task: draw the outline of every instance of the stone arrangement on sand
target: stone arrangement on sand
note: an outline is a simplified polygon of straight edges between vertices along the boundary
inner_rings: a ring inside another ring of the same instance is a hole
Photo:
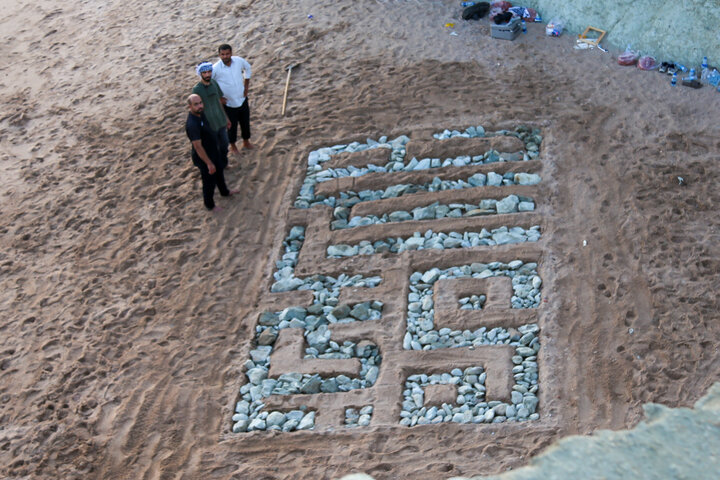
[[[515,380],[511,406],[499,401],[484,402],[484,375],[471,369],[473,373],[463,373],[456,369],[449,375],[428,377],[424,375],[408,378],[406,398],[403,404],[403,421],[409,425],[447,421],[467,423],[498,422],[540,418],[536,414],[538,383],[536,355],[539,350],[538,326],[534,324],[524,325],[513,331],[499,327],[489,329],[482,327],[474,331],[435,327],[434,314],[433,287],[437,281],[459,278],[487,278],[495,276],[510,276],[514,293],[511,299],[513,309],[538,308],[540,301],[540,289],[542,282],[536,271],[537,264],[517,260],[506,264],[495,262],[488,264],[472,264],[444,270],[434,268],[425,272],[414,272],[410,278],[410,292],[408,296],[407,330],[403,342],[404,349],[421,350],[460,347],[475,347],[502,343],[515,347],[512,372]],[[438,383],[458,385],[457,408],[443,402],[443,411],[424,408],[422,400],[422,387]],[[417,383],[417,378],[421,378],[423,382]]]
[[[479,188],[526,188],[539,184],[541,176],[531,171],[477,172],[461,178],[399,183],[380,189],[338,191],[337,195],[315,194],[316,186],[329,180],[363,176],[372,173],[414,172],[445,167],[451,168],[488,163],[529,161],[539,156],[540,132],[526,127],[487,133],[482,127],[471,127],[462,132],[446,130],[433,136],[437,141],[458,138],[516,137],[524,146],[523,152],[501,152],[491,149],[482,154],[405,160],[410,137],[402,135],[390,141],[387,137],[318,149],[309,154],[307,173],[295,203],[300,221],[290,228],[269,290],[274,294],[308,291],[312,301],[259,312],[252,347],[245,365],[245,377],[232,419],[234,433],[262,430],[293,431],[315,429],[319,419],[334,418],[335,425],[356,428],[389,423],[407,427],[448,422],[478,424],[528,421],[541,418],[537,412],[539,384],[537,356],[540,349],[539,329],[534,312],[541,304],[541,282],[537,263],[526,258],[491,261],[476,260],[447,267],[433,267],[408,271],[404,279],[388,272],[328,274],[311,273],[324,270],[313,261],[298,273],[301,252],[307,241],[308,224],[320,210],[308,208],[318,205],[332,211],[323,230],[341,235],[363,228],[380,228],[384,224],[409,221],[468,220],[489,216],[534,213],[536,203],[531,197],[510,193],[467,202],[434,202],[381,214],[352,215],[352,208],[358,204],[420,194]],[[541,225],[531,225],[440,231],[430,229],[407,236],[382,237],[372,240],[309,246],[329,261],[349,261],[358,255],[398,255],[413,251],[445,252],[537,243],[541,238]],[[323,168],[333,155],[363,152],[376,149],[389,150],[387,164]],[[406,288],[405,312],[385,311],[386,303],[377,299],[396,294],[393,278]],[[397,410],[378,409],[377,394],[391,388],[402,396]],[[405,319],[404,334],[389,344],[386,316]],[[336,395],[338,400],[330,403],[312,400],[320,394]],[[394,387],[387,384],[387,375],[403,377]],[[334,340],[335,330],[345,331],[345,340]],[[359,301],[349,301],[341,291],[350,292]],[[490,323],[478,326],[477,319],[487,317]],[[459,365],[443,370],[442,364]],[[362,339],[365,333],[378,340]],[[315,235],[320,224],[313,221]]]
[[[489,150],[482,155],[456,157],[443,159],[437,158],[412,159],[405,164],[406,150],[405,146],[411,139],[404,134],[390,141],[385,135],[377,140],[367,139],[365,143],[355,142],[326,147],[310,152],[306,175],[294,205],[298,208],[307,208],[315,204],[321,203],[333,207],[349,207],[360,201],[400,196],[406,192],[426,190],[435,191],[453,188],[467,188],[497,181],[511,180],[507,178],[498,179],[495,175],[488,174],[484,181],[481,176],[469,177],[466,181],[446,182],[438,181],[428,185],[420,185],[413,187],[396,186],[381,192],[373,191],[360,192],[356,194],[341,194],[340,199],[315,194],[315,185],[337,178],[348,177],[359,177],[374,172],[379,173],[419,171],[444,167],[459,167],[489,163],[515,161],[526,161],[537,158],[542,140],[539,130],[522,126],[513,131],[507,130],[488,132],[481,126],[467,128],[464,132],[447,130],[433,136],[439,140],[454,138],[491,138],[497,136],[513,136],[523,141],[526,151],[505,153]],[[365,151],[374,149],[390,149],[389,160],[385,165],[379,166],[371,164],[364,167],[330,168],[324,169],[322,164],[329,161],[333,155]],[[532,175],[526,176],[521,175],[517,178],[513,177],[512,181],[517,183],[536,184],[539,179]]]
[[[250,358],[245,364],[248,382],[240,388],[242,399],[236,403],[233,432],[271,429],[289,431],[313,428],[315,412],[300,413],[295,412],[263,411],[264,404],[262,400],[272,395],[331,393],[372,386],[377,378],[381,357],[375,345],[366,343],[360,344],[347,341],[339,344],[331,340],[328,326],[335,323],[376,320],[381,316],[382,304],[378,302],[368,302],[351,305],[337,303],[341,287],[358,286],[372,287],[380,283],[380,278],[370,278],[341,276],[337,278],[320,275],[301,280],[296,278],[293,273],[304,237],[304,227],[294,227],[284,243],[285,251],[282,259],[277,262],[276,282],[273,286],[273,291],[286,291],[290,289],[313,290],[314,302],[309,308],[289,307],[279,312],[264,312],[260,317],[256,328],[255,347],[250,353]],[[286,328],[302,328],[308,346],[305,350],[305,358],[334,359],[358,358],[362,366],[359,378],[350,378],[344,375],[324,379],[317,375],[286,373],[276,379],[268,377],[272,350],[279,331]],[[282,283],[290,277],[298,282]]]
[[[512,392],[511,404],[495,400],[485,401],[485,382],[486,374],[481,365],[464,369],[454,369],[450,372],[439,374],[416,374],[408,377],[404,387],[400,425],[411,426],[448,422],[463,423],[501,423],[539,419],[539,414],[535,412],[538,402],[536,395],[537,385],[528,390],[521,388]],[[528,372],[537,372],[536,356],[513,357],[513,363],[518,362],[513,370],[524,376],[523,369],[527,368]],[[532,334],[530,327],[525,335]],[[429,389],[433,389],[432,393],[427,393]]]
[[[345,427],[356,427],[358,426],[363,427],[369,426],[372,416],[373,406],[369,405],[363,407],[359,409],[353,408],[349,408],[345,410]]]
[[[398,210],[378,217],[374,215],[362,216],[357,216],[347,219],[348,210],[344,207],[337,207],[333,213],[336,220],[332,222],[332,229],[350,228],[375,224],[416,220],[428,220],[444,218],[456,218],[533,211],[536,203],[530,198],[510,195],[500,200],[492,199],[484,199],[477,204],[459,203],[444,205],[435,202],[429,205],[416,207],[412,211]]]
[[[327,246],[327,257],[332,258],[339,258],[360,255],[366,255],[379,254],[387,252],[398,253],[408,250],[468,248],[482,245],[487,246],[527,242],[537,242],[540,238],[540,226],[534,226],[529,229],[503,226],[489,231],[484,229],[479,232],[466,231],[462,233],[458,232],[445,233],[429,230],[423,233],[417,232],[410,237],[404,239],[400,237],[383,239],[372,242],[366,240],[354,245],[340,244]]]

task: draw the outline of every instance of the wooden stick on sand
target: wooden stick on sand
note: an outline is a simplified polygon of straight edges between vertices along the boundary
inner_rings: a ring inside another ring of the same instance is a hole
[[[287,67],[288,72],[286,80],[285,88],[284,93],[282,105],[281,116],[285,116],[287,98],[290,80],[292,68],[295,66],[292,64]]]

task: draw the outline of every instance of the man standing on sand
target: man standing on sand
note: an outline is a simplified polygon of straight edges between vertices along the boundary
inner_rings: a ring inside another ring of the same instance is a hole
[[[239,153],[236,144],[238,123],[240,126],[244,148],[250,149],[254,146],[249,142],[250,136],[249,107],[247,98],[251,73],[251,66],[245,59],[232,55],[231,45],[223,44],[218,49],[220,60],[213,65],[212,78],[217,81],[225,96],[225,111],[231,123],[229,133],[230,152]]]
[[[196,68],[196,72],[201,79],[192,89],[192,93],[198,94],[202,99],[204,107],[204,113],[211,127],[216,133],[216,140],[219,150],[221,163],[227,164],[227,157],[229,141],[228,136],[228,130],[231,124],[224,110],[221,100],[223,97],[223,93],[216,81],[212,79],[212,64],[209,62],[202,62]]]
[[[214,192],[216,185],[222,196],[229,196],[236,192],[230,192],[226,185],[223,171],[226,165],[221,159],[216,139],[217,133],[211,127],[203,112],[204,108],[202,98],[197,94],[191,94],[187,100],[189,112],[186,122],[186,133],[192,144],[192,161],[200,169],[202,180],[203,198],[205,206],[208,210],[222,210],[214,204]]]

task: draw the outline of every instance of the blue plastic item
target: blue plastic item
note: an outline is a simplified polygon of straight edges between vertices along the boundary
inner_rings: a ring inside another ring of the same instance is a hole
[[[708,84],[712,85],[717,87],[720,86],[720,72],[717,71],[719,70],[713,69],[707,76],[707,80]]]

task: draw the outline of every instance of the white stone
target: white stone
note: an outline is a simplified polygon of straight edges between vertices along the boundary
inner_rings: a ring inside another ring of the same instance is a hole
[[[514,174],[514,179],[515,183],[522,185],[532,185],[540,183],[541,179],[540,175],[536,174],[526,173],[523,172]]]
[[[310,429],[314,427],[315,413],[313,410],[304,416],[300,422],[297,427],[298,430],[306,430]]]
[[[269,413],[267,418],[266,423],[268,427],[273,426],[279,426],[283,424],[286,420],[286,415],[278,411],[274,411]]]

